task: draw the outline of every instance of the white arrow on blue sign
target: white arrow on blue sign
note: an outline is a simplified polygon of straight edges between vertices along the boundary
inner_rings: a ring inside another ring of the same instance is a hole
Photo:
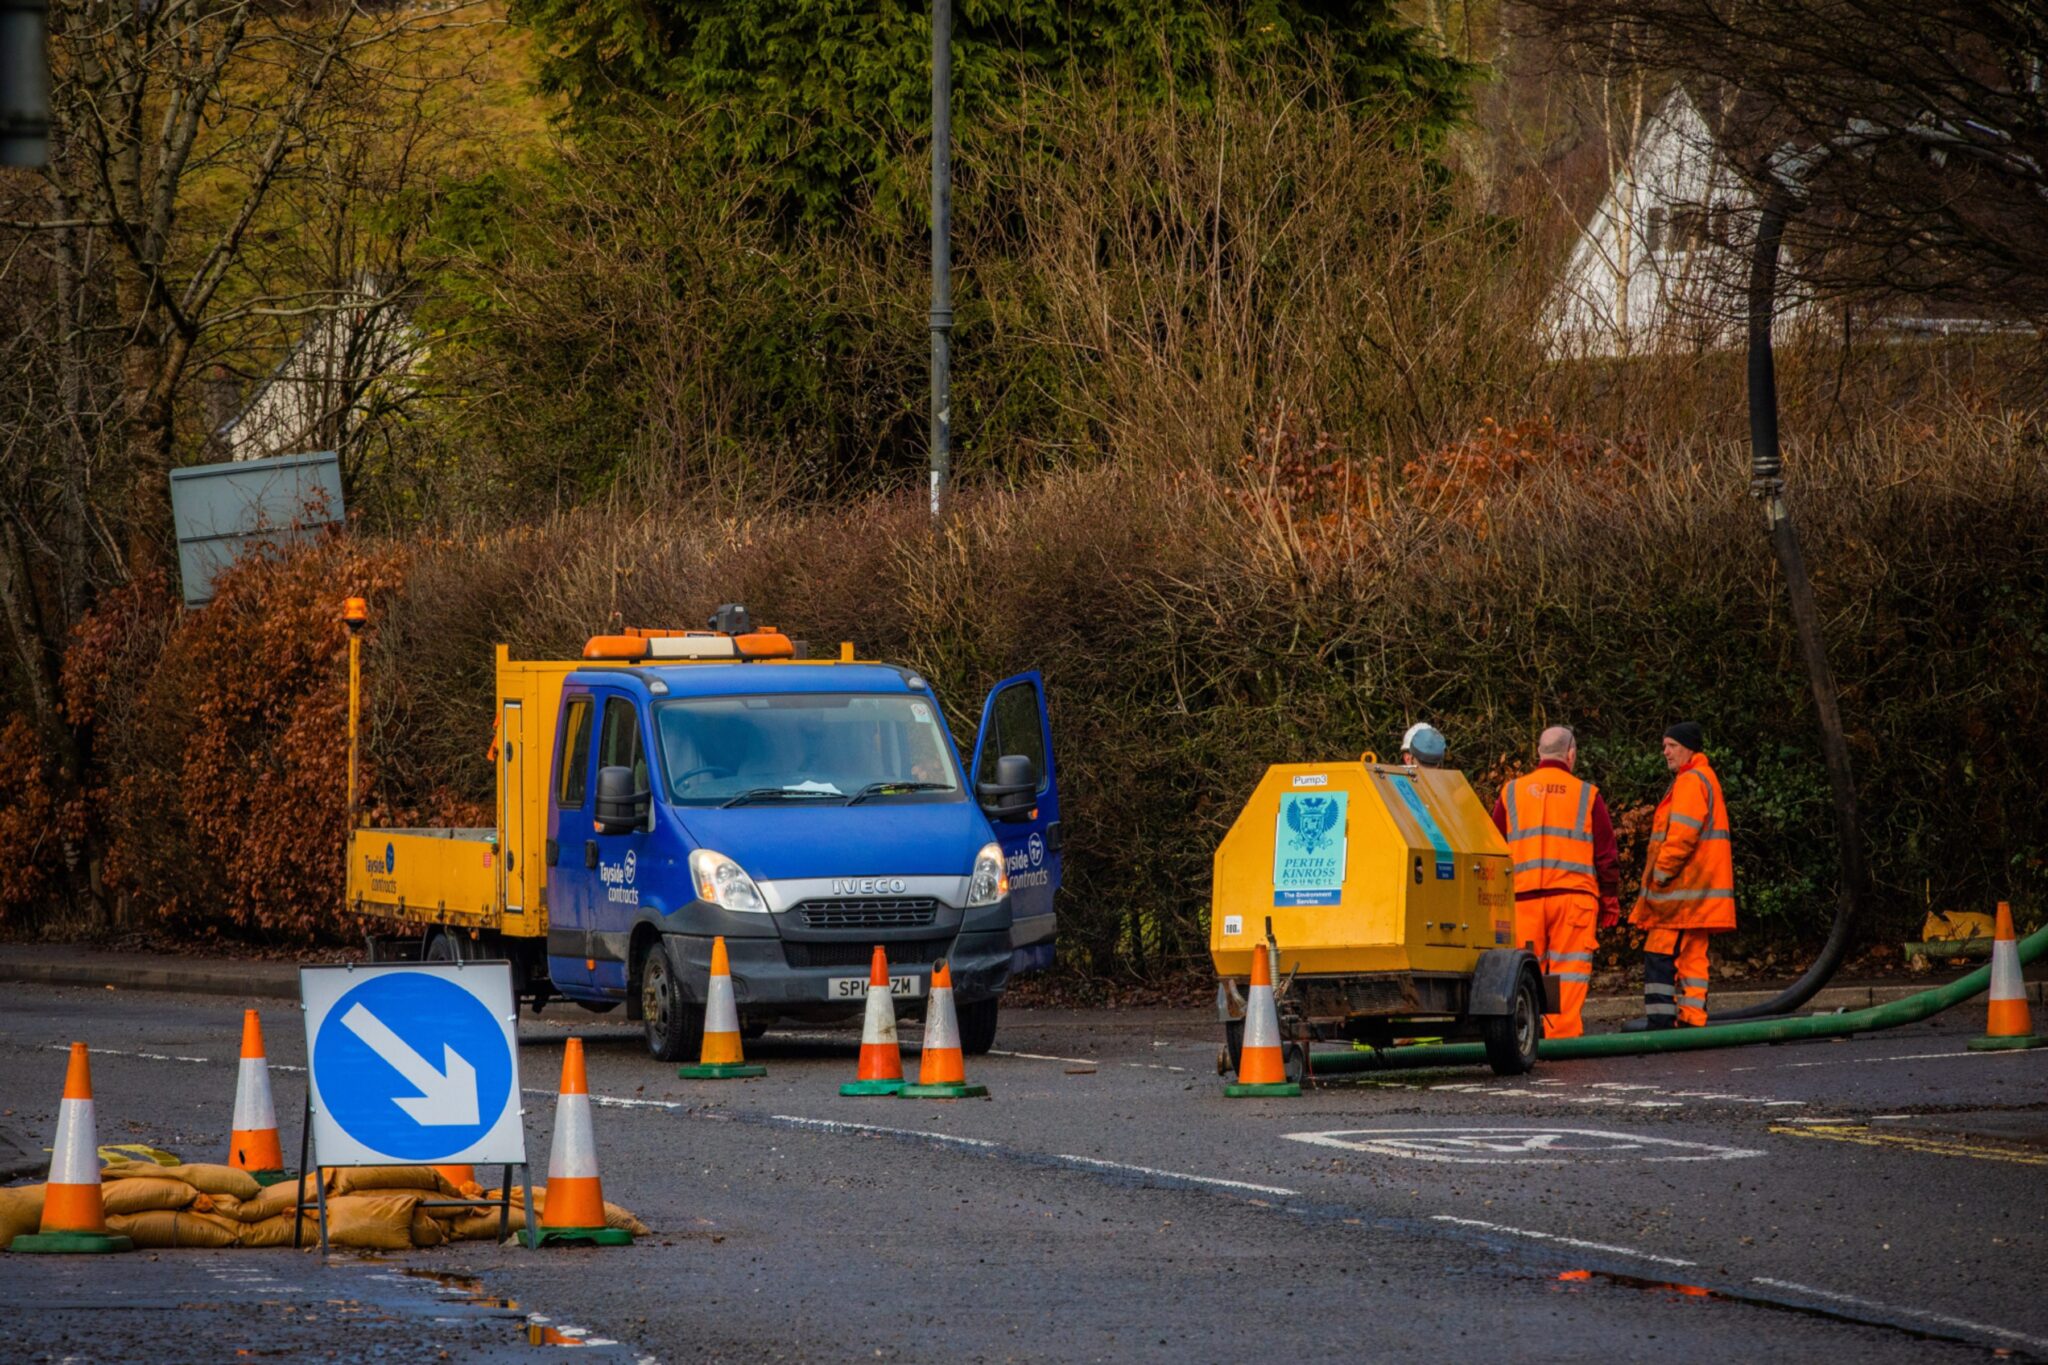
[[[312,1134],[318,1165],[413,1164],[524,1164],[525,1158],[517,1059],[516,1011],[508,963],[301,968],[313,1104]]]

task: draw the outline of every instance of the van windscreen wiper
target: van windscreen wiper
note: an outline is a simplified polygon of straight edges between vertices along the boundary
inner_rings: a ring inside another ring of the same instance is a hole
[[[720,804],[723,809],[751,803],[758,800],[830,797],[839,799],[844,793],[826,790],[785,787],[758,787],[738,794]]]
[[[860,803],[871,796],[926,791],[940,791],[953,790],[952,784],[914,781],[883,781],[868,784],[846,801],[848,807]]]

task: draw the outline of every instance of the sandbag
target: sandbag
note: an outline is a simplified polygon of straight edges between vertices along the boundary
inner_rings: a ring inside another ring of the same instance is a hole
[[[145,1212],[185,1209],[203,1196],[195,1187],[182,1181],[169,1179],[128,1178],[102,1184],[102,1200],[105,1213],[109,1215],[125,1215]]]
[[[329,1191],[331,1195],[411,1190],[422,1191],[445,1198],[460,1198],[460,1192],[431,1166],[336,1167],[329,1171]]]
[[[148,1163],[163,1166],[177,1166],[182,1164],[182,1158],[172,1153],[143,1144],[111,1144],[98,1147],[98,1158],[102,1165],[116,1162],[131,1163]]]
[[[410,1232],[411,1244],[415,1247],[432,1247],[441,1245],[451,1239],[449,1229],[427,1209],[416,1205],[412,1213]]]
[[[132,1179],[157,1179],[182,1181],[209,1195],[228,1195],[240,1200],[255,1198],[263,1188],[248,1172],[224,1165],[193,1163],[175,1166],[163,1166],[148,1162],[118,1162],[107,1165],[102,1172],[103,1183]]]
[[[153,1249],[232,1247],[239,1243],[242,1226],[239,1222],[218,1215],[169,1210],[152,1210],[128,1215],[110,1215],[106,1220],[109,1232],[130,1237],[138,1248]]]
[[[247,1222],[240,1224],[238,1245],[245,1248],[275,1248],[292,1246],[294,1217],[288,1212],[257,1221]],[[300,1246],[317,1246],[319,1242],[319,1229],[317,1215],[309,1212],[298,1217]]]
[[[8,1247],[16,1236],[39,1232],[44,1198],[44,1185],[32,1185],[0,1188],[0,1250]]]
[[[265,1187],[255,1198],[240,1200],[224,1195],[211,1197],[217,1211],[234,1217],[246,1224],[253,1224],[289,1213],[298,1202],[300,1185],[295,1178]],[[310,1206],[317,1198],[318,1186],[313,1179],[307,1178],[304,1188],[306,1200]]]
[[[326,1203],[329,1244],[388,1250],[403,1250],[412,1248],[412,1220],[418,1204],[429,1192],[412,1190],[330,1196]]]

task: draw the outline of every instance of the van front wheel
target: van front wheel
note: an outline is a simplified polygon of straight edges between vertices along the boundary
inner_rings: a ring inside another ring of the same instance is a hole
[[[963,1003],[955,1007],[963,1054],[975,1056],[985,1055],[992,1047],[997,1032],[1000,998],[995,997],[984,1000]]]
[[[640,970],[642,1015],[648,1049],[654,1058],[667,1062],[694,1059],[701,1049],[705,1010],[685,1000],[663,944],[657,938],[644,949]]]

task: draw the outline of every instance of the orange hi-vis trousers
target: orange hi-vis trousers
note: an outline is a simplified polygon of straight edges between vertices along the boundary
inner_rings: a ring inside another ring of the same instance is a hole
[[[1699,1027],[1707,1023],[1708,963],[1708,930],[1655,929],[1648,932],[1645,939],[1645,1011],[1650,1029],[1669,1028],[1675,1023]]]
[[[1543,1017],[1544,1036],[1554,1038],[1578,1037],[1584,1033],[1582,1011],[1589,990],[1596,939],[1597,899],[1590,895],[1568,892],[1516,901],[1516,941],[1531,948],[1545,974],[1559,977],[1559,1013]]]

